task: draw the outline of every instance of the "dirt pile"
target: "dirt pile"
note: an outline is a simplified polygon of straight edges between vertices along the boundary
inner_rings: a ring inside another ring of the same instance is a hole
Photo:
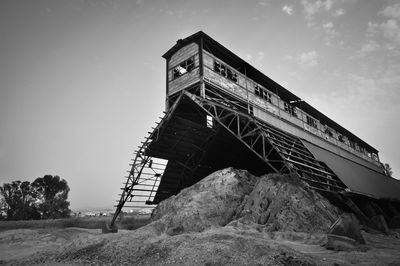
[[[200,232],[207,228],[218,226],[223,226],[230,222],[236,214],[238,206],[241,204],[245,196],[251,192],[258,178],[245,171],[228,168],[216,172],[208,176],[196,184],[181,191],[178,195],[170,197],[159,204],[153,213],[152,220],[154,221],[151,225],[155,227],[162,233],[166,232],[169,234],[178,234],[184,232]]]
[[[264,230],[271,231],[321,232],[326,232],[330,226],[337,218],[339,213],[337,209],[333,206],[326,199],[307,187],[295,176],[287,175],[270,174],[259,178],[252,191],[249,195],[246,195],[244,200],[238,209],[236,217],[240,223],[256,223],[265,226]]]
[[[165,232],[171,236],[185,232],[200,232],[211,227],[228,225],[239,226],[244,224],[257,226],[258,230],[273,231],[326,232],[338,216],[338,210],[322,197],[304,185],[296,176],[271,174],[261,177],[255,177],[246,171],[228,168],[213,173],[198,183],[182,191],[178,194],[160,203],[155,210],[153,216],[153,224],[161,233]]]

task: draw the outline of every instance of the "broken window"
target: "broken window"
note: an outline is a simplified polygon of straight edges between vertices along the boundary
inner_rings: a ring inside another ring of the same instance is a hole
[[[351,141],[349,141],[350,145],[351,148],[355,149],[355,142]]]
[[[185,74],[186,73],[191,71],[194,67],[194,57],[192,57],[188,59],[181,63],[173,69],[173,79],[175,79]]]
[[[263,98],[270,103],[272,103],[272,94],[264,90],[263,91]]]
[[[296,108],[288,103],[285,102],[284,105],[284,111],[295,117],[297,117],[297,113]]]
[[[270,103],[272,103],[272,94],[258,85],[254,85],[255,91],[255,95],[256,95],[262,98]]]
[[[208,128],[213,128],[214,126],[214,124],[212,116],[207,115],[206,117],[207,125]]]
[[[312,127],[317,128],[317,124],[316,120],[309,116],[307,116],[307,124]]]
[[[255,95],[256,95],[261,97],[262,93],[262,91],[261,87],[260,87],[257,85],[254,86],[255,90]]]
[[[237,74],[225,65],[217,61],[214,61],[214,71],[218,72],[218,73],[232,81],[237,83],[238,82],[238,78]]]
[[[329,137],[333,137],[333,134],[330,128],[326,127],[325,130],[325,135],[326,133]]]
[[[254,115],[254,111],[253,106],[249,105],[249,107],[248,111],[250,115]]]

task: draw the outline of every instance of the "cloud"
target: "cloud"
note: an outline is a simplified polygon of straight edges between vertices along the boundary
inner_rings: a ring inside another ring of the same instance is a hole
[[[380,45],[375,42],[376,41],[370,40],[366,43],[362,44],[361,49],[360,51],[362,55],[373,52],[379,49],[380,47]]]
[[[376,33],[378,31],[379,25],[380,24],[376,23],[369,21],[367,25],[367,37],[373,37]]]
[[[288,5],[284,5],[282,9],[283,11],[289,15],[292,15],[293,13],[293,6]]]
[[[260,51],[257,53],[257,59],[258,61],[262,61],[264,59],[265,55],[265,53]]]
[[[264,6],[264,7],[269,5],[270,4],[264,1],[261,1],[257,3],[260,4],[258,5]]]
[[[332,8],[333,2],[333,0],[319,0],[315,1],[305,0],[301,0],[301,4],[303,7],[303,11],[307,20],[313,20],[314,15],[321,11],[328,11]]]
[[[399,25],[397,21],[393,19],[390,19],[385,22],[381,23],[380,27],[383,32],[383,35],[387,38],[395,42],[396,45],[400,45],[400,29]]]
[[[400,19],[400,3],[396,3],[396,4],[389,6],[386,7],[381,11],[380,12],[381,15],[391,18]]]
[[[306,52],[299,54],[296,58],[296,60],[301,67],[315,67],[318,65],[318,61],[319,57],[320,57],[316,51],[312,50],[313,51]]]
[[[256,66],[261,66],[263,61],[265,57],[265,53],[261,51],[259,51],[254,55],[253,55],[249,53],[246,54],[245,59],[247,61],[251,62]]]
[[[326,36],[325,35],[324,41],[326,45],[332,45],[332,41],[335,37],[339,36],[339,34],[335,29],[334,24],[331,22],[327,22],[323,24],[322,27],[325,32]]]
[[[336,9],[338,10],[334,10],[336,11],[332,14],[334,17],[338,17],[344,15],[345,13],[344,9]]]

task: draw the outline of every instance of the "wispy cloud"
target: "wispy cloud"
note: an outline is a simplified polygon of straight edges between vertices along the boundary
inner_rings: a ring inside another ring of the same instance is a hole
[[[390,5],[386,7],[381,11],[379,12],[380,14],[390,18],[400,19],[400,3],[395,3],[397,4]]]
[[[294,6],[289,5],[285,5],[282,7],[282,11],[283,11],[289,15],[292,15],[294,10],[293,7]]]
[[[308,26],[312,26],[313,24],[314,16],[318,13],[322,11],[330,11],[333,5],[333,0],[301,0],[301,4],[303,8],[303,12],[305,15],[305,17],[308,22]]]
[[[261,51],[260,50],[257,54],[257,59],[258,61],[262,61],[264,59],[265,55],[265,53]]]
[[[395,4],[387,6],[377,13],[385,20],[381,22],[374,22],[370,21],[367,25],[366,37],[369,39],[373,39],[378,40],[389,50],[397,50],[400,46],[400,3]]]
[[[334,24],[331,22],[327,22],[322,25],[322,29],[325,31],[325,36],[324,41],[326,45],[332,45],[332,40],[338,36],[339,36],[339,34],[336,30]]]
[[[383,32],[383,35],[387,38],[393,41],[396,45],[400,45],[400,27],[398,21],[394,19],[390,19],[385,22],[383,22],[380,26]]]
[[[361,55],[365,55],[365,54],[373,52],[379,49],[380,45],[374,41],[373,40],[369,40],[369,41],[363,44],[362,44],[360,52],[361,52]]]
[[[333,13],[332,15],[335,17],[337,17],[341,16],[345,14],[345,10],[341,8],[340,9],[336,9]]]
[[[306,52],[299,54],[296,58],[296,60],[301,67],[316,67],[319,63],[318,61],[320,57],[316,51],[315,50],[311,50],[313,51]]]

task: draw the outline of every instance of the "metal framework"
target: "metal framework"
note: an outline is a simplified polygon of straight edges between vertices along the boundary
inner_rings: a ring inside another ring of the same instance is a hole
[[[177,107],[183,99],[190,101],[205,116],[212,117],[212,122],[208,121],[207,127],[214,128],[213,133],[221,129],[226,131],[237,139],[251,152],[265,163],[265,172],[286,173],[295,173],[310,186],[316,189],[330,191],[345,191],[346,187],[334,173],[323,163],[315,159],[298,137],[289,134],[258,120],[253,116],[245,112],[242,103],[231,99],[212,90],[207,90],[204,98],[198,95],[184,91],[171,109],[165,115],[135,153],[134,159],[118,202],[116,211],[113,217],[111,225],[114,224],[123,207],[142,208],[155,208],[146,204],[157,204],[154,199],[167,166],[168,161],[150,156],[152,143],[157,142],[162,134],[166,134],[165,129],[166,125],[173,115]],[[177,183],[175,189],[171,189],[171,193],[176,194],[183,188],[192,184],[185,181],[185,176],[192,176],[199,166],[215,134],[209,134],[201,137],[197,145],[192,144],[192,148],[196,150],[182,160],[175,159],[173,163],[179,165],[182,169],[176,178]],[[177,136],[175,131],[174,136],[163,136],[168,137],[183,138],[183,136]],[[164,155],[168,157],[168,152],[165,147]]]
[[[185,95],[190,98],[218,123],[232,134],[266,163],[270,170],[277,173],[282,173],[295,172],[313,188],[331,191],[343,191],[347,188],[331,169],[322,162],[318,161],[304,145],[298,137],[289,134],[258,120],[250,115],[238,110],[239,105],[237,101],[231,101],[227,98],[209,89],[207,96],[203,98],[185,91]]]

